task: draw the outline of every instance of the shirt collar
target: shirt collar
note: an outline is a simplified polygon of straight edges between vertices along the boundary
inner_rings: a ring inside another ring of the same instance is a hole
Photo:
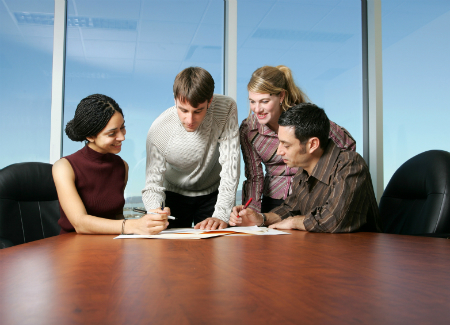
[[[328,140],[328,144],[318,162],[314,168],[310,176],[311,176],[328,185],[329,185],[334,164],[340,154],[341,150],[332,140]]]
[[[256,114],[251,114],[249,118],[250,121],[249,125],[251,130],[254,131],[258,131],[259,134],[276,137],[278,138],[277,134],[273,131],[267,126],[259,123],[255,115]]]
[[[94,161],[101,163],[112,161],[112,155],[115,155],[110,153],[103,154],[96,151],[89,147],[86,143],[85,146],[82,150],[82,154],[89,160]]]

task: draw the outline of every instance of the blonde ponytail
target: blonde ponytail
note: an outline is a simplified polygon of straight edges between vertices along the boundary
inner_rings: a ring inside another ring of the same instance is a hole
[[[276,67],[280,71],[284,74],[285,80],[285,90],[286,88],[285,98],[282,106],[285,111],[291,107],[300,103],[309,102],[309,99],[305,93],[296,85],[292,75],[292,71],[287,67],[283,65],[280,65]]]
[[[256,70],[252,75],[247,87],[248,91],[278,95],[283,91],[286,93],[282,104],[282,108],[284,111],[297,104],[309,101],[308,97],[304,94],[300,88],[296,86],[290,69],[282,64],[276,67],[270,66],[264,66]]]

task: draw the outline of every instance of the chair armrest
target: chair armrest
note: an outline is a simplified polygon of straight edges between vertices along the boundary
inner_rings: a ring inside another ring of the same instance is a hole
[[[0,249],[6,248],[14,246],[14,245],[10,240],[6,239],[0,237]]]

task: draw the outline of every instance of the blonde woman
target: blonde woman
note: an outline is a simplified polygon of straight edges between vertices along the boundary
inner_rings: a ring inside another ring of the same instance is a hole
[[[253,199],[249,207],[258,212],[268,212],[282,203],[289,194],[293,177],[299,168],[289,168],[283,161],[281,157],[276,154],[279,142],[277,134],[278,126],[278,120],[282,112],[297,104],[307,102],[308,98],[295,83],[291,71],[288,67],[281,65],[276,67],[270,66],[265,66],[258,69],[253,73],[247,87],[249,92],[250,114],[242,123],[240,127],[240,139],[245,165],[245,172],[246,180],[243,184],[242,195],[243,204],[251,198]],[[347,130],[330,121],[330,132],[329,136],[342,150],[356,150],[356,142]],[[263,163],[266,171],[265,176],[263,170]]]

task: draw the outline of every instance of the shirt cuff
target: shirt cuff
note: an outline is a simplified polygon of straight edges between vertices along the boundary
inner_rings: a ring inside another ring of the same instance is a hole
[[[305,217],[303,221],[304,226],[306,231],[310,232],[315,230],[314,229],[314,228],[317,223],[317,222],[314,218],[311,213],[308,213]]]
[[[210,217],[215,218],[216,218],[221,220],[228,224],[229,220],[229,214],[228,216],[228,217],[227,217],[223,215],[212,213],[214,214]]]

